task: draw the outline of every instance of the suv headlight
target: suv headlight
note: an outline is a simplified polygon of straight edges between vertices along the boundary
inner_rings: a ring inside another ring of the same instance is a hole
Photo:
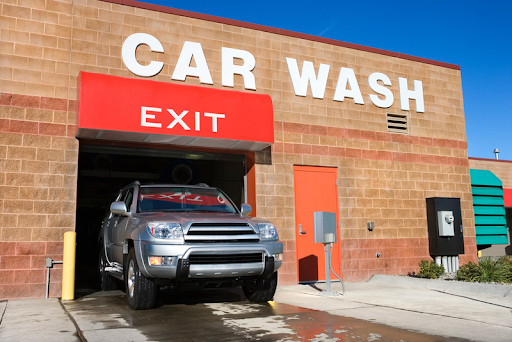
[[[260,239],[264,239],[268,240],[270,239],[274,240],[278,240],[278,235],[277,230],[276,230],[274,225],[270,223],[258,223],[259,233]]]
[[[180,224],[176,223],[149,222],[147,228],[149,233],[156,238],[163,239],[170,239],[174,240],[183,239],[183,230]]]

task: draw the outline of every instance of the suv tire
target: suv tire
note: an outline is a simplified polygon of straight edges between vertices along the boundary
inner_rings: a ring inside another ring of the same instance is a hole
[[[270,276],[262,276],[246,281],[242,286],[244,294],[249,301],[257,303],[266,302],[272,300],[274,296],[276,290],[277,284],[277,272],[273,272]]]
[[[98,265],[100,278],[100,289],[103,291],[109,291],[116,290],[117,288],[115,280],[105,271],[106,263],[106,259],[105,254],[103,249],[101,249],[100,248]]]
[[[135,310],[142,310],[151,309],[155,304],[156,300],[157,286],[153,279],[146,278],[140,271],[136,258],[134,249],[132,247],[128,255],[125,270],[125,280],[127,300],[130,307]]]

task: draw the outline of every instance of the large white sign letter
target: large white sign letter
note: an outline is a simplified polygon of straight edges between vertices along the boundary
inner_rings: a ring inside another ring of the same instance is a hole
[[[185,81],[187,76],[193,76],[198,77],[201,83],[206,84],[213,84],[212,78],[210,73],[202,47],[200,43],[186,41],[184,44],[171,79]],[[195,62],[195,67],[190,66],[193,57]]]
[[[300,96],[306,96],[308,84],[309,84],[313,98],[323,99],[324,97],[330,66],[326,64],[320,64],[318,78],[316,75],[313,63],[309,61],[304,61],[302,68],[302,75],[299,71],[297,61],[292,58],[286,58],[289,73],[292,83],[295,95]]]
[[[380,99],[377,95],[373,94],[369,95],[370,99],[375,106],[382,108],[388,108],[392,106],[394,101],[394,97],[392,92],[390,89],[383,86],[378,83],[378,81],[382,81],[383,84],[387,86],[392,86],[391,82],[388,76],[382,73],[373,73],[368,77],[368,82],[371,89],[376,93],[384,96],[384,99]]]
[[[356,104],[365,104],[353,69],[349,68],[342,67],[339,76],[333,100],[343,102],[345,97],[353,98]],[[350,87],[350,89],[347,89],[347,83]]]
[[[242,75],[244,82],[244,87],[247,89],[256,90],[255,78],[252,72],[256,64],[255,57],[247,51],[223,47],[222,48],[222,86],[234,87],[234,74]],[[235,58],[243,60],[243,65],[235,65],[234,60]]]
[[[424,113],[424,102],[422,82],[418,80],[414,80],[414,90],[409,90],[407,84],[408,82],[406,78],[398,77],[399,82],[400,104],[401,110],[410,110],[409,103],[410,98],[416,100],[416,111]]]
[[[156,61],[151,61],[148,65],[144,66],[138,63],[136,59],[136,50],[139,45],[143,44],[148,45],[153,52],[163,53],[164,51],[162,44],[153,36],[145,33],[135,33],[128,37],[123,44],[121,53],[123,62],[128,69],[133,73],[139,76],[147,77],[156,76],[162,69],[165,63]]]

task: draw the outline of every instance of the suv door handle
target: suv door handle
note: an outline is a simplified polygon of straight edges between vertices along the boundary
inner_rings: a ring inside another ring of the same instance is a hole
[[[300,223],[299,226],[299,236],[300,236],[307,233],[305,232],[307,231],[302,231],[302,228]]]

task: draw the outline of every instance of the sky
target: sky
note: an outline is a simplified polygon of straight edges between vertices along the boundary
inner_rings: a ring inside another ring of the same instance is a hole
[[[303,33],[444,62],[459,65],[461,69],[469,157],[495,159],[494,149],[500,149],[499,160],[512,160],[512,0],[489,0],[485,1],[467,0],[437,0],[421,1],[385,0],[347,1],[343,0],[303,1],[260,0],[256,1],[223,1],[139,0],[165,6]]]

